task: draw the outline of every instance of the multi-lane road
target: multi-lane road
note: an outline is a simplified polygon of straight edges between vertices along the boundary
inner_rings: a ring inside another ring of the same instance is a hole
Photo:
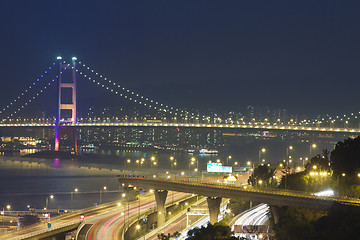
[[[113,240],[117,239],[121,239],[122,234],[123,230],[128,228],[130,224],[136,221],[141,217],[146,214],[146,215],[152,212],[156,206],[155,199],[153,194],[145,194],[139,198],[140,200],[136,200],[129,202],[123,202],[121,206],[114,210],[106,212],[105,213],[86,220],[84,224],[93,224],[88,230],[83,239],[90,240],[105,240],[109,239]],[[167,201],[167,205],[174,201],[179,201],[191,195],[188,194],[175,192],[171,192],[168,196]]]
[[[128,224],[136,220],[145,213],[150,212],[156,207],[155,198],[153,193],[147,193],[140,196],[140,200],[130,201],[126,201],[124,198],[122,201],[103,204],[99,206],[85,209],[59,216],[48,221],[52,225],[49,229],[47,223],[44,222],[27,227],[20,230],[4,233],[0,236],[0,240],[9,240],[32,239],[41,238],[53,235],[56,232],[62,231],[62,229],[76,229],[80,224],[87,225],[87,230],[83,239],[112,239],[110,240],[120,239],[122,230],[128,227]],[[167,199],[167,205],[173,201],[179,201],[192,195],[184,193],[170,192]],[[84,220],[81,219],[81,215],[84,215]]]

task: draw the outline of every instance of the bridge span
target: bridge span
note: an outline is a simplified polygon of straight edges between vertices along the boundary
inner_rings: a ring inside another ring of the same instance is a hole
[[[216,223],[220,205],[220,203],[222,198],[228,198],[246,201],[252,201],[266,203],[273,207],[289,206],[301,208],[305,208],[319,210],[325,210],[329,208],[334,204],[351,205],[360,207],[360,199],[354,199],[330,197],[318,197],[308,193],[302,192],[288,191],[265,188],[254,188],[247,186],[239,186],[224,184],[218,184],[198,182],[191,182],[176,180],[169,180],[134,177],[128,177],[124,175],[118,177],[120,185],[141,187],[142,188],[153,189],[160,192],[175,191],[196,194],[208,197],[208,204],[210,215],[210,223]],[[165,199],[157,199],[157,204],[161,204],[166,198],[166,194],[163,194]]]
[[[317,132],[352,133],[360,133],[360,128],[344,128],[322,127],[307,126],[295,125],[271,125],[259,123],[260,124],[225,124],[221,123],[217,124],[211,123],[163,123],[141,122],[107,122],[85,123],[64,123],[59,124],[64,127],[77,128],[95,127],[99,128],[118,127],[140,127],[169,128],[173,127],[190,128],[203,128],[230,129],[253,129],[266,130],[289,131],[296,131]],[[0,123],[0,128],[14,128],[23,127],[28,128],[30,127],[55,128],[56,124],[54,123]]]

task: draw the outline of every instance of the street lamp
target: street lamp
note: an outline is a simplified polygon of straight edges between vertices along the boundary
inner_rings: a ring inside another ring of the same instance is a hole
[[[267,151],[265,150],[267,149],[263,148],[259,150],[259,162],[261,162],[261,153],[265,154],[264,153]],[[265,159],[264,158],[264,160],[265,160]]]
[[[48,209],[48,203],[49,205],[48,201],[49,203],[49,198],[52,199],[54,198],[54,195],[51,194],[49,197],[46,197],[46,204],[45,208]],[[7,208],[9,206],[8,204]]]
[[[251,170],[254,171],[254,165],[251,161],[247,161],[247,165],[250,166],[251,166]]]
[[[4,220],[5,210],[4,207],[1,213],[2,217],[2,226],[4,229]],[[7,211],[8,210],[9,211],[11,207],[9,204],[6,206]]]
[[[189,160],[191,160],[189,164],[189,171],[191,166],[192,165],[197,165],[194,167],[198,168],[198,160],[194,157],[193,157]]]
[[[78,187],[77,189],[76,187],[73,192],[72,190],[71,193],[71,200],[70,204],[72,206],[70,206],[72,210],[73,206],[73,196],[74,192],[75,192],[75,193],[79,191]]]
[[[102,192],[108,189],[107,188],[105,185],[103,188],[100,188],[100,205],[102,202]]]
[[[177,163],[175,158],[172,156],[170,156],[170,160],[171,168],[174,168],[172,167],[176,168]]]
[[[231,155],[227,157],[227,167],[229,164],[228,163],[229,159],[232,159],[232,156]]]
[[[311,160],[311,156],[312,149],[314,149],[318,146],[316,144],[312,144],[311,146],[310,144],[310,151],[309,149],[310,153],[309,151],[310,155],[310,156],[309,156]]]
[[[287,148],[286,155],[286,157],[289,157],[289,151],[294,149],[292,148],[294,147],[290,146]]]

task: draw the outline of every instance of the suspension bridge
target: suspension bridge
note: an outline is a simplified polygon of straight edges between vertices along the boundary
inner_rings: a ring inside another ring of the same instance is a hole
[[[229,117],[223,118],[202,114],[198,110],[192,111],[171,106],[154,99],[150,98],[126,88],[117,81],[112,80],[99,73],[89,66],[73,57],[69,63],[63,60],[61,56],[57,56],[57,61],[51,64],[40,77],[36,79],[32,84],[0,110],[1,128],[39,127],[46,128],[55,128],[55,150],[59,150],[59,139],[62,129],[68,129],[74,137],[76,146],[76,128],[95,127],[99,128],[112,127],[126,127],[179,128],[243,129],[250,129],[288,131],[323,132],[333,133],[337,132],[342,133],[356,134],[360,133],[360,113],[352,113],[339,116],[334,116],[326,115],[311,119],[296,120],[290,119],[286,122],[283,122],[278,119],[274,121],[270,121],[266,119],[259,120],[253,119],[246,121],[242,118],[235,118]],[[161,114],[159,115],[154,122],[152,117],[135,118],[131,119],[111,118],[102,119],[98,118],[78,118],[76,114],[77,112],[77,80],[78,76],[97,86],[103,90],[128,101]],[[46,92],[49,88],[57,83],[58,88],[58,93],[57,116],[48,119],[42,118],[35,119],[19,118],[21,111],[33,103],[38,97]],[[58,68],[58,73],[51,77],[51,74]]]

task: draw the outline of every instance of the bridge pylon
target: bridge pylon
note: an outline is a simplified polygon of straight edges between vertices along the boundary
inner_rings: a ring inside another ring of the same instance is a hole
[[[59,151],[60,145],[60,122],[76,123],[76,78],[76,62],[77,58],[75,57],[72,58],[72,64],[64,64],[62,61],[62,57],[58,55],[57,60],[59,60],[58,94],[58,105],[56,121],[55,144],[55,151]],[[73,135],[74,143],[74,149],[77,153],[77,145],[76,130],[74,127],[71,132],[71,135]],[[67,68],[72,68],[71,76],[67,75],[62,76]]]

